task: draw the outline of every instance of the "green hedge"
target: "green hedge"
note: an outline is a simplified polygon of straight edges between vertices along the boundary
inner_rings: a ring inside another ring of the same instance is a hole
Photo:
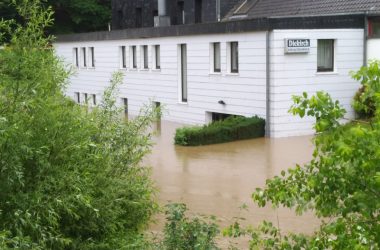
[[[250,118],[242,117],[238,117],[230,117],[224,120],[211,123],[207,125],[201,126],[197,126],[180,128],[176,130],[175,141],[175,145],[190,146],[194,146],[214,144],[228,142],[238,140],[249,139],[261,137],[265,136],[265,120],[256,116]]]

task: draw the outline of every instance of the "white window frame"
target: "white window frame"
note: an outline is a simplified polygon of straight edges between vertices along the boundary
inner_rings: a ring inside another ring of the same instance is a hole
[[[87,52],[87,48],[85,47],[81,47],[80,50],[80,68],[87,68],[88,66],[88,62],[87,57],[88,53]]]
[[[228,74],[234,75],[238,75],[240,73],[239,53],[240,49],[239,48],[239,42],[237,41],[229,41],[231,42],[227,42],[227,62],[227,70]],[[238,48],[237,61],[237,71],[233,71],[232,68],[232,45],[233,43],[237,43]]]
[[[222,69],[221,54],[221,43],[219,42],[213,42],[211,43],[210,44],[210,73],[213,74],[221,74]],[[218,44],[219,44],[219,70],[214,70],[216,69],[215,64],[215,45]]]
[[[187,56],[188,48],[188,44],[184,43],[177,45],[178,65],[178,102],[181,104],[188,104],[189,98],[188,77],[188,54]],[[186,47],[186,63],[185,67],[186,73],[186,84],[185,82],[186,90],[186,99],[184,99],[183,90],[183,78],[182,74],[183,69],[182,58],[182,46],[185,45]]]
[[[137,70],[138,66],[138,46],[134,45],[131,45],[130,48],[130,70]]]
[[[77,68],[79,68],[80,64],[80,60],[79,49],[78,47],[74,47],[73,50],[73,65]]]
[[[95,66],[95,47],[91,46],[93,47],[88,47],[87,52],[88,50],[88,59],[87,61],[89,64],[88,68],[93,68],[94,70]]]
[[[336,58],[337,44],[337,39],[331,38],[319,38],[321,39],[317,39],[317,60],[316,70],[317,74],[333,74],[337,73],[337,62]],[[318,62],[319,64],[318,55],[319,51],[319,47],[318,44],[320,40],[328,40],[333,41],[333,47],[332,45],[333,50],[332,59],[333,66],[331,70],[326,69],[326,70],[319,69]]]
[[[121,46],[119,46],[119,65],[120,69],[127,69],[128,67],[128,63],[127,50],[127,46],[123,45]],[[124,52],[123,50],[124,47]]]
[[[149,46],[147,45],[141,45],[140,48],[140,63],[141,61],[140,69],[145,71],[149,70]]]
[[[152,55],[153,61],[153,69],[158,71],[161,70],[161,46],[159,45],[152,45],[152,53],[153,57]],[[159,55],[157,55],[157,48],[158,46]],[[157,62],[159,62],[159,65],[157,65]]]

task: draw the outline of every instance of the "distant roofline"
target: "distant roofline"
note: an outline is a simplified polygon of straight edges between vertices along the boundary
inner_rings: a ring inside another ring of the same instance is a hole
[[[68,42],[91,41],[98,41],[117,40],[132,39],[155,38],[163,37],[184,36],[211,34],[223,34],[273,30],[278,29],[323,29],[346,28],[364,28],[365,23],[364,21],[365,13],[357,13],[357,14],[313,16],[303,16],[261,18],[225,21],[216,23],[207,23],[183,25],[177,25],[166,27],[154,27],[108,31],[62,35],[57,35],[56,42],[61,43]]]

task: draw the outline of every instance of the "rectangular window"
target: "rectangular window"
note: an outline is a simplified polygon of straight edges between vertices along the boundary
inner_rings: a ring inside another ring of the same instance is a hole
[[[373,18],[368,20],[368,37],[371,38],[380,38],[380,18]]]
[[[136,46],[131,46],[131,55],[132,67],[133,69],[137,69],[137,55]]]
[[[219,73],[220,71],[221,73],[221,52],[220,43],[218,42],[212,44],[212,53],[213,61],[212,59],[213,67],[213,72]]]
[[[124,110],[125,117],[128,117],[128,99],[126,98],[122,98],[122,102]]]
[[[85,68],[86,66],[87,68],[87,58],[86,49],[87,48],[83,47],[81,49],[81,58],[82,64],[81,66]]]
[[[195,23],[201,23],[202,21],[202,0],[195,0]]]
[[[120,46],[120,68],[125,69],[127,68],[126,51],[126,46]]]
[[[79,66],[79,53],[78,48],[74,48],[73,50],[73,54],[74,64],[78,69]]]
[[[81,102],[80,93],[78,92],[74,92],[74,99],[76,103],[80,104]]]
[[[184,2],[178,2],[177,5],[177,23],[180,24],[185,24],[185,15],[184,6]]]
[[[154,52],[155,64],[155,68],[157,69],[161,69],[160,51],[160,45],[155,45],[154,48]]]
[[[188,91],[187,72],[187,45],[185,44],[181,44],[179,45],[180,53],[180,72],[181,86],[180,84],[181,90],[181,101],[186,103],[188,100]]]
[[[89,51],[90,65],[92,68],[95,68],[95,60],[94,47],[89,47]]]
[[[334,70],[334,40],[332,39],[320,39],[318,40],[317,55],[317,71],[320,72],[333,72]]]
[[[239,71],[239,53],[238,42],[230,42],[230,72],[233,73],[238,73]]]
[[[84,93],[84,102],[87,106],[88,102],[88,94],[86,93]]]
[[[141,45],[142,53],[142,57],[143,65],[142,65],[144,69],[148,69],[149,68],[148,53],[148,47],[147,45],[143,45],[142,47]]]
[[[138,28],[142,27],[142,18],[143,20],[142,13],[142,8],[136,8],[136,28]]]
[[[92,99],[91,97],[92,101],[92,105],[94,106],[98,105],[97,104],[96,94],[92,94]]]

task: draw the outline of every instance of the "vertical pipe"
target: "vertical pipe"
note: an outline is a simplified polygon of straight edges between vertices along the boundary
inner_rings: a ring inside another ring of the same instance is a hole
[[[270,75],[271,77],[270,70],[270,32],[268,29],[266,32],[266,127],[265,129],[266,133],[266,137],[270,137],[271,135],[270,131],[271,127],[270,125],[271,121],[271,97],[270,99],[271,94],[270,89],[271,91],[271,82]]]
[[[367,49],[368,43],[368,19],[367,12],[364,16],[364,30],[363,47],[363,66],[367,66],[367,60],[368,62],[367,53],[368,47]]]
[[[166,16],[167,12],[166,14],[166,0],[158,0],[158,15],[161,16]]]

